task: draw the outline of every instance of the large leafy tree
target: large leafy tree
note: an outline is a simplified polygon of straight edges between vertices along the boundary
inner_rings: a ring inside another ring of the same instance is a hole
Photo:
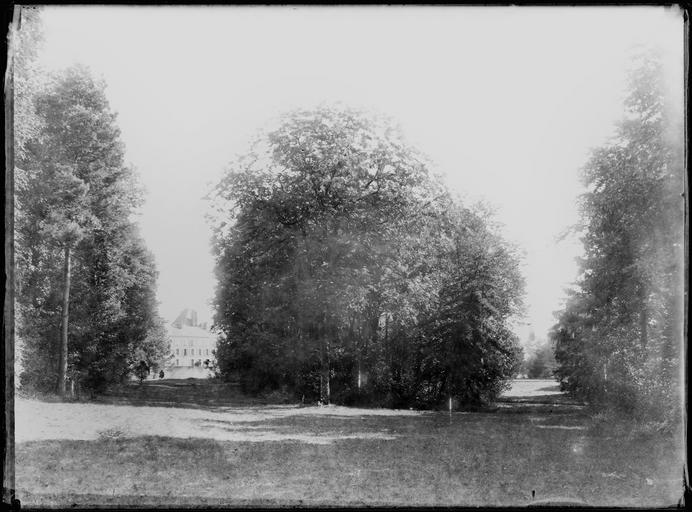
[[[124,161],[124,151],[116,121],[105,95],[105,84],[94,79],[85,68],[77,66],[46,78],[47,86],[33,93],[32,103],[39,127],[36,134],[27,138],[17,163],[22,178],[15,183],[16,202],[15,251],[17,262],[18,335],[24,340],[24,382],[43,390],[53,386],[64,396],[67,377],[94,387],[125,376],[132,368],[131,356],[139,349],[159,347],[146,352],[154,361],[163,355],[165,341],[157,314],[154,295],[155,273],[153,262],[135,228],[132,217],[141,200],[133,171]]]
[[[432,405],[450,393],[467,401],[498,385],[512,371],[515,341],[504,324],[520,303],[521,283],[511,251],[499,237],[492,235],[479,216],[457,205],[430,171],[426,159],[409,147],[391,123],[350,110],[324,108],[313,111],[297,111],[286,116],[278,128],[259,138],[250,153],[232,164],[216,191],[215,246],[218,276],[216,325],[226,334],[217,354],[222,372],[229,375],[237,371],[248,390],[285,386],[308,396],[340,400],[369,399],[390,405]],[[462,301],[468,299],[478,306],[473,313],[466,312]],[[470,335],[465,342],[458,331],[471,322]],[[458,375],[464,365],[483,368]],[[470,358],[471,348],[481,346],[478,357]],[[454,287],[465,290],[454,296]]]
[[[640,55],[631,75],[625,115],[612,141],[594,151],[582,174],[588,191],[582,197],[582,235],[585,251],[581,264],[581,277],[553,331],[559,365],[557,372],[565,388],[582,397],[598,403],[610,404],[638,413],[674,412],[678,409],[679,371],[682,337],[684,187],[681,106],[664,88],[662,65],[654,53],[646,52]]]

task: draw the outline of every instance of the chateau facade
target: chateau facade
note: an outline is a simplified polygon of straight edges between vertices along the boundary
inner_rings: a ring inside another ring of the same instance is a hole
[[[211,368],[215,365],[216,335],[209,331],[206,323],[198,323],[196,310],[186,309],[168,326],[168,332],[171,342],[170,351],[164,371],[164,378],[205,378],[213,375]]]

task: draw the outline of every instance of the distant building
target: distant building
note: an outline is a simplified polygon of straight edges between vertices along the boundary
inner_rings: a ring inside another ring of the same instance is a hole
[[[180,314],[168,327],[168,333],[171,340],[171,350],[164,370],[164,378],[206,378],[214,374],[210,368],[215,365],[216,335],[210,332],[206,323],[198,323],[197,312],[190,309],[185,309]]]

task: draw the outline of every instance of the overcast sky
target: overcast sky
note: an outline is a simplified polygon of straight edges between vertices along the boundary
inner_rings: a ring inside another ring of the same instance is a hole
[[[137,168],[148,195],[140,219],[143,235],[154,255],[160,272],[158,293],[163,317],[171,322],[184,307],[196,308],[202,318],[210,318],[215,283],[203,197],[235,155],[246,151],[250,137],[271,118],[288,109],[335,101],[361,108],[374,109],[398,119],[410,142],[427,153],[454,188],[470,200],[483,199],[495,207],[506,237],[518,243],[525,254],[524,270],[527,283],[527,319],[539,337],[544,337],[562,303],[564,288],[576,279],[575,256],[580,252],[579,241],[556,242],[557,236],[577,220],[576,199],[580,191],[579,172],[592,148],[606,141],[621,114],[625,72],[633,44],[644,43],[662,48],[674,74],[673,85],[682,89],[683,21],[680,11],[649,7],[581,8],[455,7],[420,8],[106,7],[52,7],[44,9],[45,47],[41,62],[48,68],[61,68],[80,61],[106,80],[111,107],[118,112],[128,160]]]

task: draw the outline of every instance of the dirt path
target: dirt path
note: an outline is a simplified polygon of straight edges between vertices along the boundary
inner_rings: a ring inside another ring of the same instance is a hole
[[[93,440],[103,436],[112,437],[163,436],[182,438],[204,438],[229,441],[255,441],[300,440],[305,442],[321,444],[330,442],[335,439],[362,438],[392,439],[389,435],[372,432],[359,432],[343,435],[324,433],[309,435],[275,427],[263,427],[257,423],[294,416],[358,417],[377,416],[418,416],[425,413],[415,411],[378,409],[358,409],[342,407],[315,407],[275,406],[220,408],[209,410],[194,408],[91,404],[77,403],[48,403],[31,400],[19,399],[15,401],[15,439],[17,443],[39,440]]]
[[[556,381],[549,379],[513,379],[511,389],[503,394],[503,398],[515,399],[518,398],[530,398],[534,400],[541,398],[558,398],[565,395],[559,390],[559,385]]]

